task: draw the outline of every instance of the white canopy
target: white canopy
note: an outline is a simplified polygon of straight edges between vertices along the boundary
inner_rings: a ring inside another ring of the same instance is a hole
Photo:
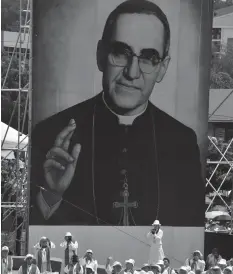
[[[8,159],[15,159],[13,151],[10,149],[16,149],[18,146],[18,131],[12,128],[13,127],[8,127],[8,125],[2,122],[1,123],[1,146],[5,135],[6,134],[6,136],[2,147],[1,148],[1,155],[2,157],[6,157]],[[28,138],[26,135],[20,133],[20,135],[19,142],[20,140],[19,148],[25,151],[27,150]],[[8,132],[7,129],[8,128]],[[7,131],[7,135],[6,132]]]

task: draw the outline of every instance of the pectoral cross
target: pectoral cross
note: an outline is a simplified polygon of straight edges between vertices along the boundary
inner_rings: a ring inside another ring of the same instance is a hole
[[[122,197],[123,195],[123,202],[114,202],[113,205],[114,208],[123,208],[123,225],[125,226],[129,226],[129,214],[128,210],[131,208],[136,208],[138,207],[138,203],[136,201],[132,202],[130,202],[128,201],[129,193],[128,189],[125,189],[121,194]]]

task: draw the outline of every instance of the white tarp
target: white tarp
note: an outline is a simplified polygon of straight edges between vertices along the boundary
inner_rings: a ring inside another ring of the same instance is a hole
[[[6,136],[2,147],[1,148],[1,155],[2,157],[6,157],[7,155],[7,159],[15,159],[13,151],[10,150],[18,147],[18,131],[14,129],[11,127],[9,127],[8,132],[7,130],[8,126],[8,125],[2,122],[1,123],[1,146],[6,132],[7,131],[7,135]],[[19,139],[20,143],[19,147],[21,148],[19,149],[27,150],[28,138],[26,135],[22,134],[20,134],[20,138]]]

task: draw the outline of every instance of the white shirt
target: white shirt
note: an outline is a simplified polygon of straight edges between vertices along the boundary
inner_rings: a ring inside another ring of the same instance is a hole
[[[32,266],[31,264],[28,268],[27,266],[27,274],[31,274],[30,273]],[[18,271],[18,274],[23,274],[22,267],[21,265]],[[36,266],[36,274],[40,274],[39,268]]]
[[[195,262],[196,266],[196,269],[194,270],[201,270],[203,272],[205,268],[205,261],[203,260],[199,260]],[[185,262],[185,266],[190,266],[190,268],[193,262],[193,259],[190,260],[189,257]]]
[[[95,274],[97,274],[98,264],[97,260],[92,259],[91,261],[89,260],[85,260],[87,259],[84,258],[80,259],[80,265],[85,266],[85,267],[89,266],[93,268]]]
[[[164,269],[163,274],[175,274],[176,273],[174,269],[173,270],[170,266]]]
[[[68,265],[64,268],[64,272],[67,273],[69,273],[70,267],[69,269]],[[77,264],[75,264],[73,268],[73,273],[75,274],[76,272]],[[80,266],[81,268],[79,272],[81,274],[83,274],[84,273],[83,268],[84,267]]]

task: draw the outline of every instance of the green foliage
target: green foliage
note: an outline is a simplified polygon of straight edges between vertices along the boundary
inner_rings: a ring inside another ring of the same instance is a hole
[[[14,107],[17,103],[18,91],[2,91],[1,94],[2,109],[1,110],[2,120],[4,123],[9,124],[10,118],[13,111]],[[8,89],[19,88],[19,61],[17,55],[13,56],[13,57],[9,72],[7,76],[5,84],[3,88]],[[7,71],[8,67],[10,63],[11,56],[8,55],[4,50],[2,53],[2,60],[1,67],[2,71],[1,80],[1,84],[3,85]],[[27,85],[29,81],[29,67],[28,60],[26,59],[25,66],[20,67],[22,68],[21,73],[21,88]],[[26,105],[27,93],[23,92],[21,93],[20,108],[20,124],[21,124],[20,128],[22,127],[23,119]],[[18,109],[16,105],[16,110],[14,114],[12,119],[11,126],[17,130],[18,130]],[[27,128],[28,106],[27,109],[27,113],[25,121],[24,133],[27,133]],[[24,60],[24,57],[21,58]]]

